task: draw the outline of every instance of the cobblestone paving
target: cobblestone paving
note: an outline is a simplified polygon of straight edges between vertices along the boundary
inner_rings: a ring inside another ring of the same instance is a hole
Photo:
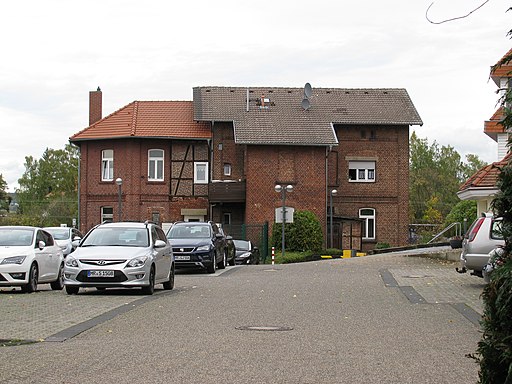
[[[393,276],[400,287],[410,286],[425,299],[426,302],[432,304],[445,304],[464,303],[480,314],[482,314],[483,306],[481,295],[484,285],[483,279],[478,277],[467,274],[457,274],[452,266],[452,263],[437,263],[425,267],[405,268],[389,268],[388,270]]]

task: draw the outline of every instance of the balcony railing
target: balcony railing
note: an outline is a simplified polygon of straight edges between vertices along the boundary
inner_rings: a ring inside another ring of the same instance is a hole
[[[209,199],[211,203],[243,202],[247,201],[246,200],[246,181],[214,181],[209,184]]]

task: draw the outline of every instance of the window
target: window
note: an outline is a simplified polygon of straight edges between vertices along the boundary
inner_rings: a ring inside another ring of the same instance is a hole
[[[101,221],[102,223],[106,221],[108,222],[112,222],[113,220],[113,207],[101,207]]]
[[[368,240],[375,239],[375,209],[369,208],[364,208],[359,210],[359,218],[364,219],[363,228],[363,232],[362,236],[363,240]]]
[[[207,184],[208,182],[208,163],[206,162],[195,162],[194,165],[194,183],[197,184]]]
[[[159,149],[153,149],[148,151],[148,181],[163,181],[164,179],[163,171],[164,167],[164,151]]]
[[[231,164],[225,163],[223,168],[224,170],[224,175],[227,176],[231,176]]]
[[[109,150],[103,150],[102,153],[102,173],[101,180],[104,181],[112,181],[113,179],[113,152],[115,152],[111,149],[107,149]]]
[[[222,224],[227,225],[231,225],[231,213],[223,213],[223,217]]]
[[[349,161],[349,182],[375,182],[375,161]]]

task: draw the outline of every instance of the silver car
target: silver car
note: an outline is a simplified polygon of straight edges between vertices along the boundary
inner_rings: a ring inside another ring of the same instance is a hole
[[[75,251],[66,257],[64,272],[64,283],[67,294],[77,294],[80,287],[94,287],[101,289],[116,287],[141,287],[144,294],[153,294],[155,285],[162,283],[164,289],[169,290],[174,288],[175,269],[174,258],[170,244],[161,228],[156,224],[147,222],[139,223],[118,222],[101,224],[91,229],[77,247]]]
[[[55,243],[51,234],[41,228],[26,226],[0,226],[0,286],[19,286],[25,292],[33,292],[37,290],[37,285],[43,283],[50,283],[53,290],[62,290],[63,286],[62,278],[63,274],[64,259],[62,250]]]
[[[459,273],[464,273],[470,270],[472,275],[483,277],[482,272],[489,260],[489,253],[494,249],[505,244],[501,230],[501,218],[494,218],[492,214],[487,213],[475,220],[465,235],[462,245],[462,251],[460,257],[460,268],[456,268]]]

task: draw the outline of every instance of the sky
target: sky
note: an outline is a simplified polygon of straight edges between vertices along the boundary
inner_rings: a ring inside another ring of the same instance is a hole
[[[320,0],[276,0],[264,2],[232,0],[200,0],[175,2],[166,0],[135,1],[129,0],[26,0],[3,2],[0,20],[1,49],[0,72],[0,173],[8,184],[8,191],[13,193],[25,169],[25,156],[40,159],[46,148],[61,149],[69,142],[69,137],[88,126],[89,92],[101,88],[103,95],[103,117],[136,100],[192,100],[192,88],[198,86],[302,87],[308,82],[315,88],[406,88],[423,121],[423,126],[411,126],[411,132],[441,146],[452,146],[464,160],[466,154],[474,154],[487,163],[497,160],[497,143],[483,133],[483,124],[497,109],[497,87],[489,77],[489,70],[512,46],[508,32],[512,27],[512,4],[503,0],[491,0],[465,18],[439,24],[430,23],[425,16],[429,5],[428,18],[435,22],[465,16],[486,0]]]

